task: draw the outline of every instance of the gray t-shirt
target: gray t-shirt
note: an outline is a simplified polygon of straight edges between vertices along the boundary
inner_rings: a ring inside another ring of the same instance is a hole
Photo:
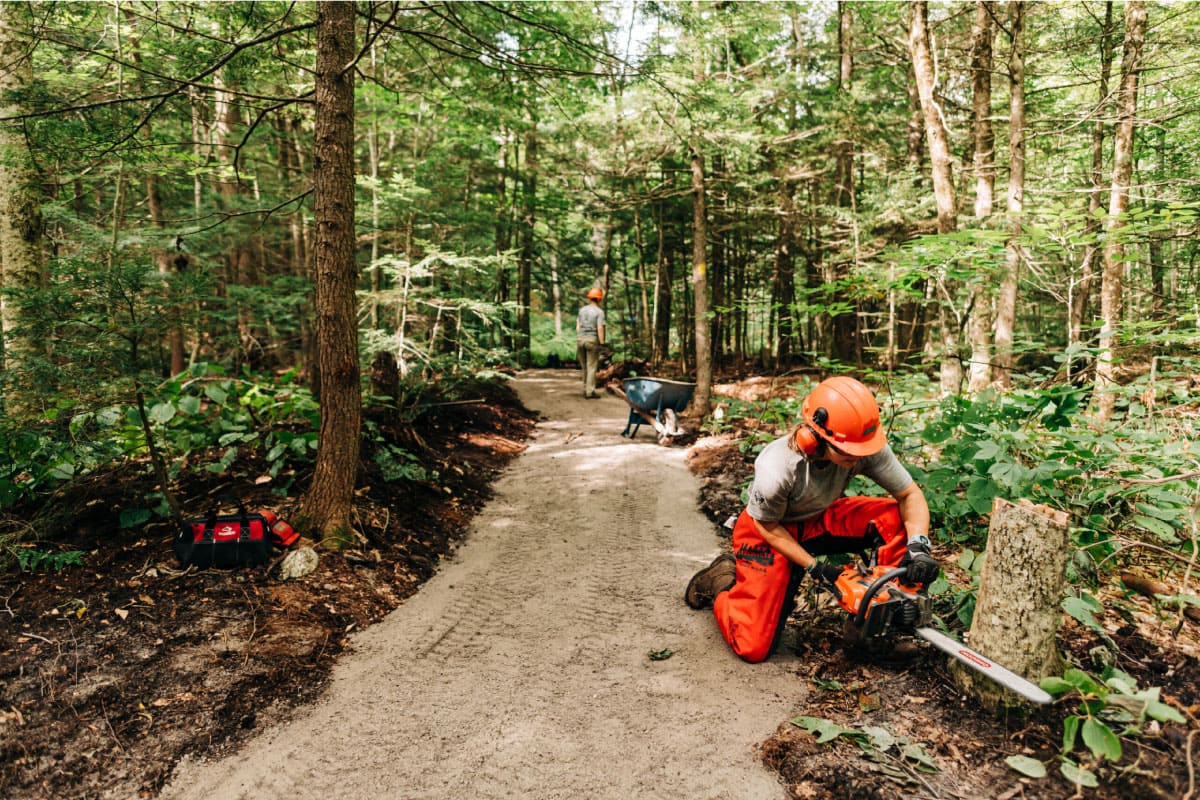
[[[802,453],[792,450],[788,445],[788,435],[769,443],[756,458],[754,478],[750,488],[747,510],[750,516],[762,522],[798,522],[818,515],[843,494],[851,478],[859,474],[867,476],[891,494],[896,494],[909,486],[914,481],[887,444],[879,453],[859,459],[850,470],[826,461],[811,461]]]
[[[590,303],[580,309],[577,318],[577,337],[581,339],[599,339],[598,328],[605,325],[605,316],[603,310],[598,306]]]

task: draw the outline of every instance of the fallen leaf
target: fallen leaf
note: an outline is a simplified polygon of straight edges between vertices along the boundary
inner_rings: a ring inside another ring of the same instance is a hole
[[[129,612],[128,610],[121,608],[114,609],[114,613],[123,620],[127,619]]]
[[[881,704],[878,697],[865,692],[858,695],[858,702],[860,710],[865,713],[869,713],[881,709]]]

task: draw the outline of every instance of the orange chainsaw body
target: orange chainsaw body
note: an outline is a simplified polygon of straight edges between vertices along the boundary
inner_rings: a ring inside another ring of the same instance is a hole
[[[917,586],[905,585],[896,574],[904,572],[896,567],[876,566],[867,569],[851,564],[844,567],[835,584],[834,593],[840,606],[851,614],[865,639],[888,638],[898,634],[912,633],[915,628],[927,625],[932,617],[929,597]]]

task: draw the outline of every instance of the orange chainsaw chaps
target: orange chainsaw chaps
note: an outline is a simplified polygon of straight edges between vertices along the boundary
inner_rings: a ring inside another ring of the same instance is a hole
[[[794,604],[794,595],[804,571],[794,567],[789,560],[776,552],[762,539],[749,515],[744,510],[739,516],[732,532],[733,551],[736,559],[736,583],[729,591],[718,594],[713,605],[714,615],[724,638],[737,656],[750,663],[761,663],[772,653],[782,626],[781,622]],[[794,538],[798,536],[798,526],[793,523],[783,525]]]

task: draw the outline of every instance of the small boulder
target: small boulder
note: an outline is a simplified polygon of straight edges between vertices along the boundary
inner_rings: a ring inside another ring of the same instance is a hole
[[[281,580],[287,580],[302,577],[312,572],[316,569],[319,559],[317,552],[311,546],[302,546],[288,553],[281,562],[279,568],[279,576]]]

